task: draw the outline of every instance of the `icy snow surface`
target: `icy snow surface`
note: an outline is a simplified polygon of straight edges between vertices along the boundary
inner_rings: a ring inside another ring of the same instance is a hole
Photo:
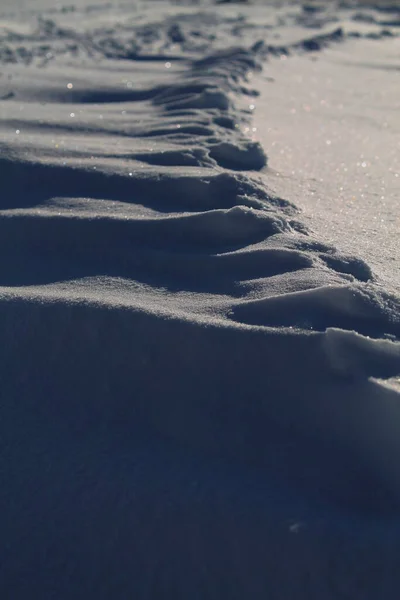
[[[185,4],[119,2],[65,5],[39,1],[3,3],[0,10],[0,247],[1,394],[0,411],[0,597],[16,599],[235,598],[279,600],[399,598],[400,468],[400,328],[398,218],[398,45],[399,13],[388,8],[245,4]],[[341,87],[360,73],[360,96]],[[385,227],[373,222],[375,217],[387,219]]]

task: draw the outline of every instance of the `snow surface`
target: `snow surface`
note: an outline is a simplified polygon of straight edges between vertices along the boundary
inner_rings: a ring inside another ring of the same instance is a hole
[[[400,216],[398,201],[400,186],[400,118],[399,83],[395,72],[399,67],[400,38],[392,37],[382,41],[371,39],[356,39],[345,44],[336,44],[317,56],[313,53],[294,56],[288,61],[285,55],[269,62],[261,75],[251,80],[261,93],[255,104],[252,136],[260,141],[267,150],[270,158],[266,181],[276,193],[292,199],[304,212],[302,217],[316,235],[365,260],[384,284],[399,291],[400,244],[399,240]]]
[[[40,2],[8,4],[0,9],[0,242],[4,259],[0,264],[1,378],[0,593],[3,598],[142,598],[397,599],[399,595],[400,469],[400,321],[397,186],[398,160],[396,78],[399,14],[391,9],[308,5],[123,3],[56,5]],[[350,83],[359,74],[362,104]],[[345,176],[338,161],[351,165]],[[348,201],[354,191],[358,204]]]

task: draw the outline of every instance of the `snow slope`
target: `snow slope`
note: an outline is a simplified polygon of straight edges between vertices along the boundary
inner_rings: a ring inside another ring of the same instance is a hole
[[[269,149],[249,134],[259,91],[250,83],[267,59],[350,42],[329,15],[293,7],[132,5],[56,7],[53,12],[2,10],[0,101],[1,154],[0,243],[5,260],[0,264],[1,378],[1,595],[14,598],[206,598],[397,598],[400,585],[397,563],[400,495],[399,446],[400,298],[356,252],[349,254],[310,231],[310,218],[299,210],[297,199],[272,191],[266,167]]]

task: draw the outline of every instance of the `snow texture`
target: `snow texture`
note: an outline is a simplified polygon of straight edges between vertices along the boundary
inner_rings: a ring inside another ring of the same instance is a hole
[[[0,9],[0,173],[0,246],[4,260],[0,263],[1,491],[0,594],[2,598],[113,599],[133,598],[372,599],[397,600],[399,592],[400,429],[400,300],[359,256],[351,255],[314,235],[293,198],[282,198],[268,187],[267,147],[249,134],[257,90],[252,85],[252,73],[261,72],[267,58],[297,56],[374,35],[381,44],[398,33],[398,13],[370,8],[327,10],[319,5],[266,7],[258,4],[172,5],[154,2],[150,5],[34,6]]]

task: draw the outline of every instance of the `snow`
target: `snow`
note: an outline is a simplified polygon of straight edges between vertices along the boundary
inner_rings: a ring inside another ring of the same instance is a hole
[[[400,491],[399,450],[400,299],[398,295],[397,86],[391,71],[399,67],[396,11],[297,5],[126,3],[55,5],[42,1],[10,4],[0,8],[0,245],[4,259],[0,266],[1,393],[0,514],[0,593],[3,598],[252,598],[397,599],[400,586],[398,552]]]
[[[304,212],[303,217],[315,234],[346,251],[365,260],[384,284],[398,290],[399,280],[397,266],[400,260],[398,194],[400,187],[399,136],[400,121],[399,112],[398,83],[394,71],[400,46],[398,37],[381,41],[366,39],[356,40],[330,48],[318,55],[293,56],[290,60],[271,60],[257,80],[252,82],[261,92],[254,111],[255,138],[268,150],[270,170],[265,179],[277,194],[291,198]]]

